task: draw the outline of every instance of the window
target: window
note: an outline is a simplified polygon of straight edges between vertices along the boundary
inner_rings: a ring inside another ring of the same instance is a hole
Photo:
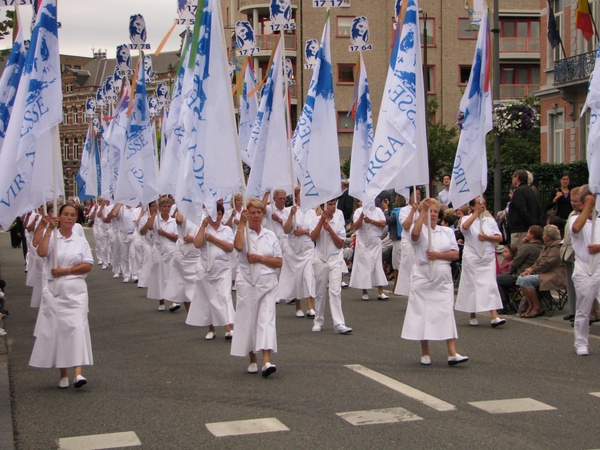
[[[459,84],[467,84],[470,76],[471,71],[471,67],[470,65],[468,66],[459,66]]]
[[[580,119],[580,152],[579,159],[583,161],[587,159],[587,148],[589,129],[591,117],[591,110],[587,109],[584,115]]]
[[[341,37],[349,37],[350,35],[352,22],[355,17],[349,17],[337,16],[337,31],[336,36]]]
[[[73,124],[77,124],[78,122],[78,112],[76,107],[73,107],[72,110],[72,122]]]
[[[431,47],[435,46],[435,18],[429,18],[425,19],[421,17],[419,23],[420,23],[421,43],[422,47],[424,44],[424,34],[425,22],[426,20],[427,36],[427,47]]]
[[[63,124],[67,125],[69,121],[68,118],[69,117],[68,112],[66,108],[64,108],[63,111]]]
[[[563,41],[565,37],[564,28],[564,0],[551,0],[552,5],[554,13],[556,19],[557,27],[560,36]],[[547,63],[547,67],[553,68],[555,59],[556,60],[562,59],[566,57],[562,52],[561,45],[556,46],[553,50],[548,40],[547,42],[548,49],[547,53],[548,57]]]
[[[429,94],[433,94],[436,92],[435,71],[435,66],[431,65],[427,67],[427,71],[425,75],[425,78],[424,83],[426,87],[428,95]]]
[[[348,111],[338,111],[338,132],[348,132],[352,133],[354,130],[354,119],[350,116],[348,116]]]
[[[79,156],[79,152],[78,139],[79,138],[75,137],[73,139],[73,152],[74,158],[72,158],[77,160],[80,159]]]
[[[354,84],[355,80],[355,64],[338,64],[338,84]]]
[[[549,155],[548,162],[553,163],[564,163],[564,113],[561,111],[549,116],[549,122],[550,126],[549,133]]]
[[[540,22],[536,19],[521,19],[512,18],[508,19],[502,19],[500,25],[500,52],[533,52],[538,53],[540,50]]]
[[[471,30],[471,23],[469,19],[459,19],[459,39],[477,39],[478,30]]]
[[[69,141],[67,137],[65,137],[63,143],[63,160],[66,161],[68,160],[69,142]]]
[[[540,85],[540,72],[538,66],[522,65],[501,65],[501,75],[500,84],[502,85],[506,84],[533,85]]]

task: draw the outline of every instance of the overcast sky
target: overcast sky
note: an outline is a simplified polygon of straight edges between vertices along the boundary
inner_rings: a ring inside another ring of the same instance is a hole
[[[59,42],[61,54],[85,56],[92,57],[92,46],[96,49],[107,49],[108,57],[114,59],[117,45],[125,43],[130,43],[128,29],[129,17],[134,14],[143,14],[147,29],[147,43],[151,44],[151,52],[154,52],[172,25],[177,15],[177,0],[58,0],[58,19],[62,26],[59,32]],[[177,35],[183,31],[184,27],[180,25],[175,30],[164,49],[166,51],[179,49],[180,40]],[[27,23],[25,37],[29,37],[31,14],[31,6],[20,6],[22,20]],[[12,45],[9,38],[0,42],[0,48],[8,48]],[[0,12],[2,18],[5,12]]]

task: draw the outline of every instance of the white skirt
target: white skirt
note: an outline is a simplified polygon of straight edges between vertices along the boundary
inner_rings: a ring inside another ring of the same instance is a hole
[[[461,277],[455,307],[456,310],[465,312],[474,313],[495,310],[503,309],[502,301],[498,289],[496,274],[496,262],[494,253],[486,254],[481,258],[477,255],[465,251],[463,253]]]
[[[93,364],[93,359],[88,320],[88,294],[86,282],[83,278],[77,278],[66,280],[62,277],[53,281],[45,282],[42,301],[38,316],[34,333],[36,338],[29,364],[34,367],[47,368],[67,368]],[[53,289],[56,295],[49,290]]]
[[[197,267],[199,259],[199,255],[192,257],[186,257],[177,249],[173,256],[171,268],[164,293],[164,299],[174,302],[190,302],[193,300],[197,276]]]
[[[146,242],[144,242],[143,250],[143,254],[141,268],[138,272],[138,287],[143,288],[148,288],[148,281],[151,275],[152,261],[152,246]]]
[[[293,246],[288,243],[283,248],[283,264],[281,270],[277,292],[277,299],[283,299],[287,300],[298,299],[302,299],[315,296],[315,281],[313,265],[313,259],[314,251],[312,250],[298,254],[294,251]]]
[[[386,286],[388,282],[383,269],[381,240],[377,237],[371,236],[370,246],[366,246],[360,239],[357,239],[352,268],[351,276],[349,285],[351,288],[364,289],[369,289],[375,286]]]
[[[159,248],[153,246],[151,256],[150,276],[148,280],[148,285],[147,298],[155,300],[160,300],[164,299],[164,294],[167,282],[169,278],[172,264],[172,260],[175,248],[169,247],[170,252],[160,253]]]
[[[276,353],[277,349],[276,322],[276,302],[277,274],[261,275],[254,287],[249,280],[248,276],[242,271],[238,271],[236,282],[237,291],[236,314],[234,325],[235,332],[232,341],[230,355],[244,357],[251,352],[258,352],[262,350],[271,350]],[[254,270],[260,270],[260,265],[256,264]]]
[[[195,267],[195,294],[186,319],[186,324],[194,326],[222,326],[233,324],[235,319],[235,311],[233,307],[231,292],[231,268],[229,261],[215,260],[209,273],[200,260]]]
[[[400,265],[398,271],[398,279],[394,293],[398,295],[409,295],[411,287],[411,273],[413,269],[415,257],[413,247],[409,240],[403,238],[401,241],[401,254]],[[409,231],[404,230],[405,234]]]
[[[451,269],[448,264],[438,262],[433,265],[432,279],[429,278],[429,264],[421,265],[415,265],[412,271],[412,279],[407,308],[402,331],[401,338],[409,340],[441,340],[454,339],[458,337],[453,309],[454,295],[454,288],[452,280]]]

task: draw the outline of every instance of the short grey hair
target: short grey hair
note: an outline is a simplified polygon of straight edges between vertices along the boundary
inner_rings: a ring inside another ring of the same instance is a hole
[[[548,236],[551,240],[560,240],[561,238],[560,232],[557,226],[555,225],[546,225],[544,228],[543,234]]]

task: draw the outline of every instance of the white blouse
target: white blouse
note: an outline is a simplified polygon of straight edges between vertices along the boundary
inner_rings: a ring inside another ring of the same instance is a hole
[[[336,255],[342,251],[342,249],[337,247],[334,243],[329,233],[321,227],[321,231],[316,242],[315,253],[323,262],[333,255]],[[345,225],[343,215],[339,215],[335,214],[329,224],[333,229],[336,235],[343,240],[346,236]],[[320,220],[320,216],[316,216],[309,227],[310,233],[316,228]]]
[[[276,234],[262,226],[259,234],[250,229],[249,233],[250,237],[250,253],[273,257],[282,258],[282,252]],[[238,252],[238,267],[240,271],[244,271],[249,276],[251,275],[250,264],[247,258],[247,240],[244,241],[243,251]],[[254,270],[260,267],[260,274],[263,275],[276,273],[278,269],[271,268],[263,264],[254,264]],[[247,233],[244,237],[247,239]]]
[[[54,255],[54,233],[57,233],[57,266],[60,268],[69,268],[84,263],[88,263],[93,265],[93,256],[89,245],[87,241],[84,237],[73,232],[69,238],[64,237],[59,231],[53,230],[52,234],[49,239],[48,254],[45,258],[46,262],[45,266],[46,276],[49,281],[54,279],[51,273],[53,267]],[[81,274],[79,275],[68,275],[62,278],[67,280],[77,278],[86,278],[87,274]]]
[[[483,229],[483,233],[488,236],[501,235],[496,222],[493,218],[484,216],[481,220],[481,227],[480,224],[480,220],[476,218],[467,231],[464,229],[463,225],[473,214],[464,217],[461,221],[461,231],[465,237],[465,251],[475,255],[482,255],[495,253],[495,244],[488,241],[479,241],[478,235],[479,236],[481,228]],[[480,248],[482,248],[483,252],[480,252]]]
[[[459,249],[454,232],[450,227],[436,226],[432,231],[432,250],[438,252],[445,252],[453,250],[459,251]],[[428,230],[427,226],[423,226],[419,239],[416,241],[411,240],[415,254],[415,263],[421,265],[430,263],[427,255],[429,241]],[[442,260],[435,260],[433,264],[450,264],[450,261]],[[414,223],[410,229],[410,233],[405,233],[410,236],[414,227]]]
[[[200,254],[202,259],[206,261],[209,256],[211,261],[219,260],[230,261],[231,253],[226,252],[218,246],[205,240],[204,243],[200,249]],[[205,229],[205,234],[210,234],[223,241],[233,244],[234,239],[234,235],[230,227],[225,226],[221,223],[218,229],[216,230],[209,224]]]

